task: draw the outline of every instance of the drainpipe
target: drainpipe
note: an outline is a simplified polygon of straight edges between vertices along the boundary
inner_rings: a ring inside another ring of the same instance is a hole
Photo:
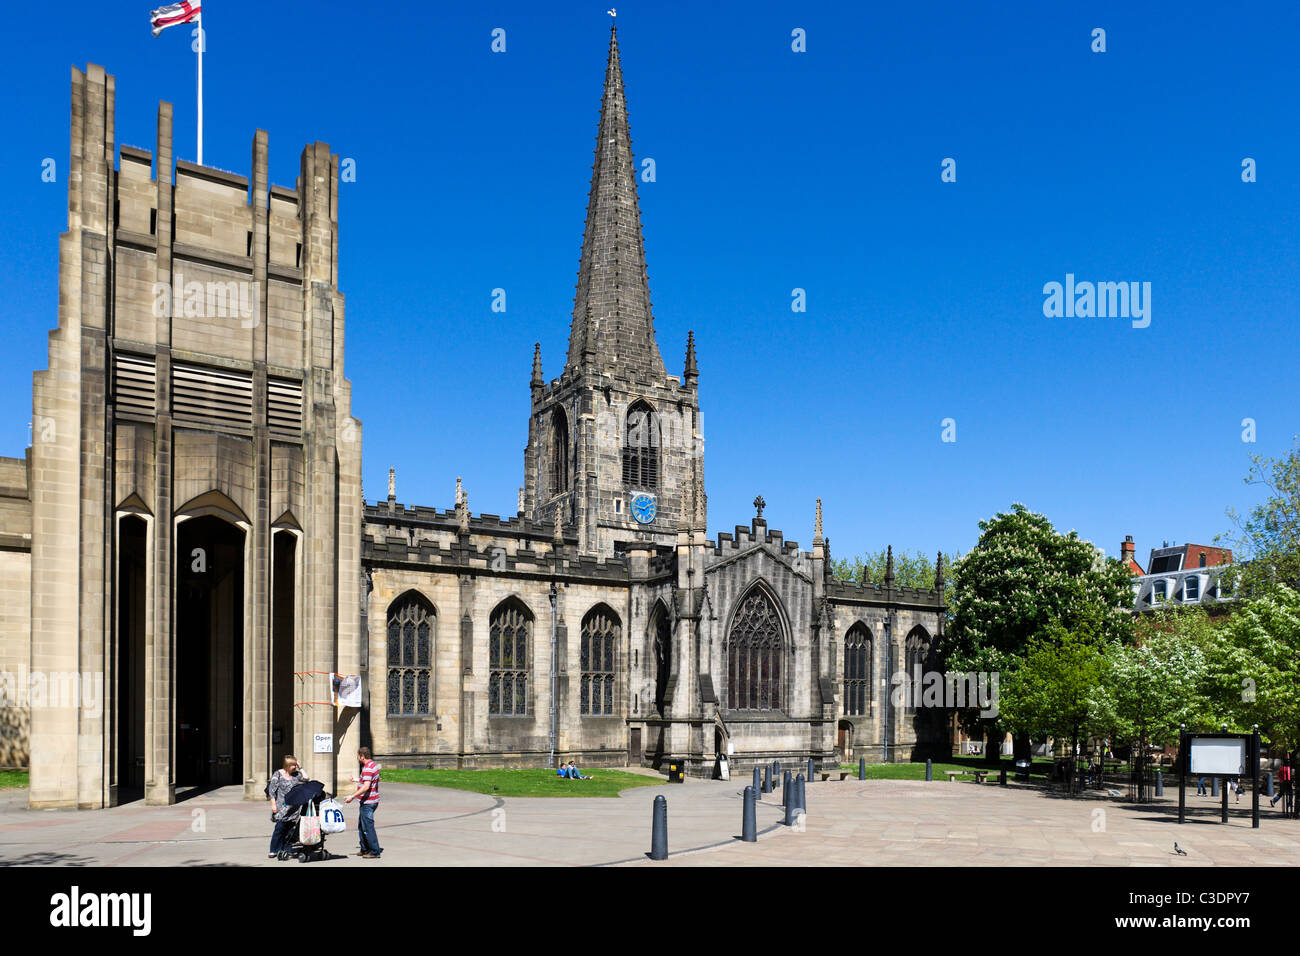
[[[550,729],[549,737],[550,759],[551,768],[555,768],[555,755],[557,739],[557,719],[556,698],[558,682],[557,667],[557,589],[554,580],[550,588],[550,602],[552,613],[550,647]]]
[[[882,757],[884,763],[889,763],[889,722],[892,694],[891,659],[892,631],[891,612],[887,610],[884,624],[885,640],[885,666],[886,688],[884,703],[884,709]]]

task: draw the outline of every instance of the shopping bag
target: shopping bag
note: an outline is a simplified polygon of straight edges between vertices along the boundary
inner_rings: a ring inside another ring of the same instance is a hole
[[[326,834],[334,834],[344,832],[346,828],[345,818],[341,805],[335,800],[331,798],[322,802],[320,806],[320,830]]]
[[[309,803],[304,807],[299,823],[299,842],[304,846],[314,846],[319,844],[322,840],[320,818],[316,813],[313,805]]]

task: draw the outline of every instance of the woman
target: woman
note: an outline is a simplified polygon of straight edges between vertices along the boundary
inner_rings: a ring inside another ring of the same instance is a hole
[[[267,790],[271,803],[271,818],[275,825],[271,839],[268,858],[276,858],[293,843],[293,837],[301,812],[301,806],[290,807],[285,804],[285,797],[292,788],[307,781],[296,758],[292,755],[284,755],[282,768],[272,775]]]

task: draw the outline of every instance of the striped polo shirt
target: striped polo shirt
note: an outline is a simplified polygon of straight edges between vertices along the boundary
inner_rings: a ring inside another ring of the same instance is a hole
[[[360,802],[364,805],[377,805],[380,799],[379,794],[380,773],[378,766],[373,759],[366,762],[363,766],[359,783],[367,785],[369,789]]]

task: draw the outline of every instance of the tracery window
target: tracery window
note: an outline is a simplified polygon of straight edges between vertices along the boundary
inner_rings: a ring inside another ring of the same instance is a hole
[[[615,666],[615,655],[620,629],[619,618],[606,605],[599,605],[587,614],[582,623],[580,655],[580,711],[582,715],[605,716],[614,714]]]
[[[783,702],[782,687],[782,658],[783,644],[780,618],[772,601],[764,590],[756,587],[743,601],[734,621],[728,640],[728,707],[734,710],[780,710]]]
[[[863,715],[871,713],[872,700],[871,696],[872,640],[870,631],[863,623],[859,622],[852,626],[845,637],[843,680],[844,686],[843,699],[844,714],[849,715]]]
[[[919,625],[909,632],[904,648],[906,672],[906,678],[911,684],[911,692],[908,697],[909,704],[908,711],[915,711],[920,703],[925,672],[930,666],[931,639],[927,631]]]
[[[533,616],[517,599],[507,599],[495,609],[490,617],[489,636],[489,714],[495,716],[525,715],[528,711],[531,636]]]
[[[671,624],[667,610],[663,604],[659,603],[653,618],[652,631],[654,635],[652,652],[655,665],[655,710],[662,715],[667,704],[668,683],[671,670]]]
[[[659,424],[653,411],[644,401],[638,401],[629,408],[626,420],[626,432],[623,453],[623,484],[630,488],[653,490],[657,488],[659,472]]]
[[[387,647],[387,713],[393,716],[426,716],[430,714],[431,696],[433,629],[435,613],[431,605],[419,595],[408,592],[390,605],[387,617],[388,632]]]

